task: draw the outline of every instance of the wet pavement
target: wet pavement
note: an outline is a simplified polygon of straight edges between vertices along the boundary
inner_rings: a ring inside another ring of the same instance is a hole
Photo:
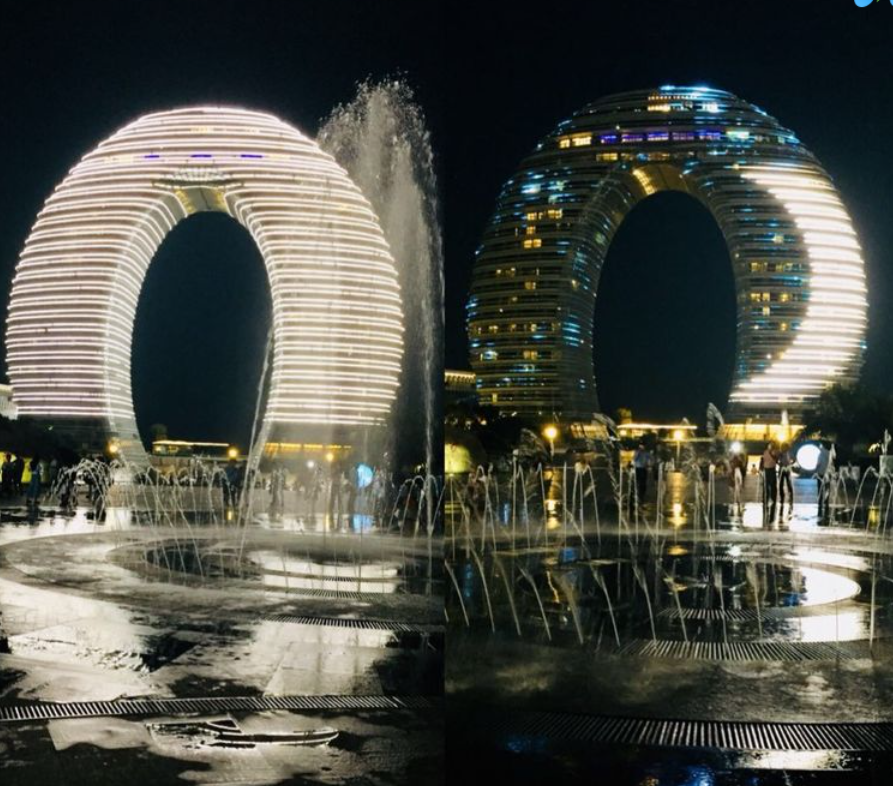
[[[609,783],[664,784],[889,783],[893,777],[892,747],[879,732],[865,749],[761,749],[760,742],[706,748],[695,741],[709,724],[802,724],[807,732],[818,725],[890,723],[893,719],[893,543],[882,529],[842,508],[830,520],[817,515],[813,483],[795,488],[797,503],[768,521],[751,488],[741,508],[719,504],[697,519],[688,503],[656,520],[653,503],[630,513],[620,525],[610,510],[581,524],[546,504],[547,519],[513,520],[509,511],[488,530],[465,531],[445,545],[454,580],[446,599],[450,622],[447,648],[448,752],[460,748],[519,783],[591,781],[595,772]],[[641,744],[660,723],[673,723],[686,731],[657,743]],[[517,718],[527,713],[547,713],[553,720],[516,734]],[[592,731],[609,718],[618,718],[612,744],[600,743]],[[466,755],[457,763],[449,757],[452,778],[469,777]]]
[[[370,534],[281,532],[264,525],[239,531],[207,527],[149,527],[94,522],[82,511],[69,519],[48,515],[32,521],[16,510],[0,510],[0,622],[10,653],[0,655],[0,710],[43,702],[117,702],[142,698],[352,696],[340,710],[185,712],[196,723],[235,722],[242,736],[221,745],[196,735],[166,734],[160,728],[184,717],[131,716],[0,722],[0,784],[161,782],[166,783],[402,783],[421,778],[428,784],[442,780],[443,755],[442,706],[444,634],[440,578],[431,566],[442,562],[426,539]],[[363,706],[365,697],[428,697],[431,701],[413,708]],[[151,559],[159,543],[169,543],[168,559]]]

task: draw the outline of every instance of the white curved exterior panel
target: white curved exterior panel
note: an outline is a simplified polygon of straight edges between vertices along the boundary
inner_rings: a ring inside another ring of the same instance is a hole
[[[130,365],[133,327],[141,286],[157,247],[176,224],[193,213],[206,210],[226,212],[248,229],[262,253],[272,294],[274,351],[265,427],[353,428],[383,425],[397,390],[402,355],[402,307],[394,262],[370,205],[342,168],[313,141],[273,115],[231,108],[195,107],[147,115],[121,129],[85,156],[46,201],[21,254],[12,289],[7,328],[7,360],[16,403],[22,415],[70,423],[98,423],[134,455],[141,454],[133,409]]]

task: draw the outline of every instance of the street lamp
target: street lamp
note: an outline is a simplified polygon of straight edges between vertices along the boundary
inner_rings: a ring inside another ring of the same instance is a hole
[[[558,435],[558,428],[554,425],[550,424],[545,427],[542,432],[550,444],[550,455],[552,460],[554,461],[554,442]]]
[[[239,452],[238,448],[234,446],[230,446],[227,451],[227,455],[229,459],[237,459],[239,455]]]

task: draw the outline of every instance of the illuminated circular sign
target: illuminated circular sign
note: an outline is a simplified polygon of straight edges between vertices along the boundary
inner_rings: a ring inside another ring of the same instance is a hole
[[[819,459],[821,451],[820,446],[814,443],[805,443],[798,448],[796,455],[796,460],[799,467],[807,472],[814,472],[818,466]]]

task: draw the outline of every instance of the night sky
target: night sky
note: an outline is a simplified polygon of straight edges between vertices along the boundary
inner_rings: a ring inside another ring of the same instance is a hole
[[[4,162],[0,186],[0,316],[4,317],[9,281],[24,240],[43,201],[78,158],[119,127],[146,112],[197,102],[230,103],[271,111],[311,134],[335,104],[352,99],[358,80],[403,72],[414,86],[432,127],[445,216],[447,367],[467,367],[464,306],[475,248],[501,186],[525,154],[561,119],[603,94],[655,85],[696,83],[727,89],[767,110],[797,134],[834,177],[858,229],[868,263],[871,310],[865,380],[878,389],[893,389],[893,363],[888,362],[893,316],[884,305],[893,292],[891,200],[893,119],[888,60],[893,7],[879,2],[860,10],[851,1],[762,0],[736,5],[680,0],[670,3],[565,4],[528,12],[524,3],[480,3],[472,13],[437,2],[193,2],[141,4],[29,2],[8,6],[0,30],[0,99]],[[723,405],[729,388],[734,340],[733,284],[723,240],[706,211],[684,195],[662,195],[639,205],[620,229],[607,259],[597,306],[597,378],[603,407],[632,406],[637,416],[701,418],[707,400]],[[166,423],[172,437],[245,441],[250,425],[265,339],[269,298],[258,252],[243,229],[219,215],[202,215],[181,224],[162,245],[144,286],[134,336],[134,392],[137,416],[145,438],[152,423]]]
[[[358,81],[403,73],[414,88],[433,129],[435,144],[443,137],[444,30],[435,4],[408,2],[227,2],[154,2],[148,3],[23,3],[6,5],[0,28],[0,102],[4,165],[0,185],[0,306],[4,323],[10,282],[19,253],[43,201],[79,158],[118,128],[145,113],[198,102],[240,105],[273,112],[311,135],[336,104],[353,99]],[[248,442],[266,338],[270,299],[260,255],[246,231],[222,214],[201,214],[181,223],[164,241],[151,267],[140,300],[134,337],[133,382],[136,413],[144,441],[154,423],[167,424],[171,438]]]
[[[559,3],[528,14],[520,4],[481,4],[487,10],[464,19],[460,57],[454,58],[449,69],[448,138],[451,154],[445,182],[447,227],[447,367],[467,367],[463,312],[474,252],[503,182],[511,176],[518,163],[559,121],[591,101],[611,93],[668,84],[704,84],[728,90],[760,106],[797,134],[835,179],[861,238],[868,266],[870,318],[865,378],[874,388],[893,389],[893,315],[887,304],[893,291],[893,271],[888,254],[893,244],[893,155],[893,93],[889,76],[893,7],[881,2],[860,10],[851,0],[715,3],[681,0],[637,3]],[[722,406],[729,391],[735,339],[733,283],[723,239],[706,211],[686,195],[659,195],[639,205],[621,227],[606,260],[596,309],[596,377],[603,409],[611,414],[617,406],[631,406],[636,416],[702,419],[708,400]]]

